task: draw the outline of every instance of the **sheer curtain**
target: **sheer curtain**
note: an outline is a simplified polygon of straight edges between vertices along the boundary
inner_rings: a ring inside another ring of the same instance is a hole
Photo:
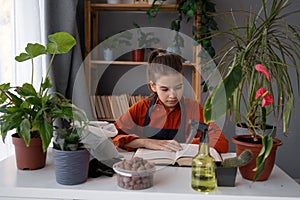
[[[44,44],[44,1],[36,0],[16,0],[10,1],[4,0],[0,0],[1,5],[0,12],[0,40],[1,44],[0,51],[0,83],[11,82],[11,85],[22,85],[23,83],[31,81],[31,62],[29,61],[22,63],[18,63],[14,61],[14,57],[24,51],[25,47],[28,42],[34,43],[36,42]],[[44,67],[45,59],[37,59],[35,62],[34,86],[37,88],[45,71]],[[13,153],[13,146],[11,141],[11,137],[7,137],[4,145],[1,137],[0,148],[0,161]]]

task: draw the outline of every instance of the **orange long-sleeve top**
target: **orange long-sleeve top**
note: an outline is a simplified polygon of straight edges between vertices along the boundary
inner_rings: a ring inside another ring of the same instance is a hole
[[[112,140],[115,146],[129,150],[135,150],[130,148],[125,148],[126,144],[142,136],[142,132],[145,119],[148,109],[150,105],[151,99],[146,99],[139,101],[130,107],[115,123],[118,133]],[[181,109],[179,105],[172,110],[165,108],[161,101],[157,99],[152,109],[150,117],[150,123],[147,125],[156,128],[171,129],[179,129],[181,121]],[[200,104],[196,101],[188,98],[183,97],[183,101],[185,105],[185,111],[186,115],[185,122],[185,128],[184,133],[186,138],[189,136],[190,132],[188,124],[190,119],[198,121],[203,122],[203,109]],[[222,132],[219,128],[215,123],[210,123],[208,128],[209,142],[210,146],[216,149],[219,153],[224,153],[228,151],[228,141]],[[193,139],[192,139],[191,143],[199,143],[200,132],[199,131]]]

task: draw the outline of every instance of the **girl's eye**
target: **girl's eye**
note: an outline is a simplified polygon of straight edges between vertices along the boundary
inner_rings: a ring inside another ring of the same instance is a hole
[[[181,90],[182,89],[182,85],[178,86],[174,89],[177,90]]]
[[[165,92],[168,91],[168,88],[161,88],[161,90]]]

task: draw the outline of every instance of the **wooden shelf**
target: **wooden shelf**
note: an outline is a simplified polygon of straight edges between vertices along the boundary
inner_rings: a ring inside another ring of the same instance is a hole
[[[150,7],[151,9],[151,4],[106,4],[95,3],[91,4],[91,9],[93,12],[100,11],[147,11]],[[176,4],[163,4],[165,5],[161,5],[160,11],[167,12],[173,12],[176,10],[177,6]]]
[[[147,65],[147,62],[143,62],[127,61],[112,61],[96,60],[91,60],[90,63],[91,64],[113,65]],[[183,66],[192,67],[196,65],[193,63],[183,63]]]
[[[85,38],[85,55],[88,56],[91,51],[94,47],[100,43],[99,38],[100,33],[101,29],[99,22],[100,13],[103,11],[107,12],[111,11],[128,12],[146,12],[153,5],[149,4],[113,4],[99,3],[95,3],[90,0],[84,0],[84,16]],[[120,61],[115,61],[93,60],[89,56],[85,63],[86,69],[86,77],[88,84],[89,90],[91,87],[91,68],[100,67],[96,65],[113,65],[126,66],[147,65],[147,62]],[[200,62],[199,57],[197,56],[200,51],[199,47],[194,47],[193,50],[193,58],[192,63],[184,63],[184,66],[188,67],[192,67],[192,86],[195,92],[195,97],[200,100],[201,83],[200,68],[199,64]],[[177,4],[162,4],[159,12],[177,12]],[[194,20],[194,24],[199,30],[200,26],[199,20],[202,20],[197,15]]]

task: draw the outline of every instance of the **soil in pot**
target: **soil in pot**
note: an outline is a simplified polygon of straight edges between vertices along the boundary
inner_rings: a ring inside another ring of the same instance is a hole
[[[16,164],[18,169],[23,170],[34,170],[39,169],[44,167],[46,163],[46,152],[43,152],[41,138],[31,138],[29,147],[26,146],[24,140],[16,135],[18,134],[13,134],[12,137],[12,141],[15,146],[15,150]]]
[[[231,138],[232,142],[235,143],[237,156],[239,156],[245,149],[249,149],[252,152],[253,156],[250,162],[247,164],[238,168],[243,178],[250,180],[254,180],[255,171],[252,170],[256,167],[256,158],[258,155],[262,147],[261,140],[256,141],[255,143],[250,135],[239,135]],[[281,145],[282,145],[282,143],[279,139],[275,138],[273,138],[273,147],[268,157],[265,162],[264,169],[261,175],[257,180],[258,181],[264,181],[268,179],[271,173],[274,166],[275,162],[277,147]]]

